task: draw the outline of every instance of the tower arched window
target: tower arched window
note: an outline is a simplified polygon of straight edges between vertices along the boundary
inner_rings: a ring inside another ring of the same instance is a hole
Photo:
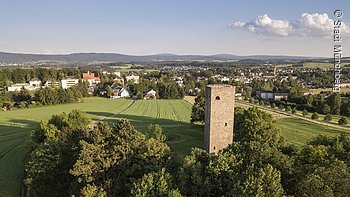
[[[218,96],[216,96],[215,100],[220,100],[220,97]]]

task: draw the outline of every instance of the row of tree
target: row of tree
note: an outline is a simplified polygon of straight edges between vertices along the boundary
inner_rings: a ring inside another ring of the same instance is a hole
[[[62,79],[68,76],[74,76],[77,78],[81,78],[83,71],[79,69],[75,68],[59,68],[61,69],[53,68],[41,68],[23,69],[17,68],[19,69],[0,69],[0,87],[13,85],[11,84],[16,83],[24,83],[29,81],[33,79],[38,79],[44,82],[48,80],[55,80],[57,81]]]
[[[20,92],[2,92],[0,96],[0,106],[4,109],[8,110],[14,107],[20,108],[27,107],[34,107],[40,105],[48,105],[63,104],[75,102],[79,101],[83,97],[88,97],[88,86],[87,82],[80,82],[76,85],[67,89],[60,88],[52,88],[48,87],[39,89],[35,91],[33,97],[26,88],[21,88]]]

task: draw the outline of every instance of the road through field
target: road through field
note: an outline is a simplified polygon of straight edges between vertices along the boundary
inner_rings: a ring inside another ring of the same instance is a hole
[[[348,130],[350,133],[350,127],[348,126],[341,126],[333,123],[325,122],[321,120],[315,120],[296,114],[294,114],[287,112],[275,109],[271,109],[271,108],[255,104],[250,103],[243,101],[237,101],[236,99],[236,103],[237,103],[244,106],[258,107],[259,108],[270,113],[271,114],[280,114],[286,117],[292,117],[304,120],[318,124],[336,128],[339,129]]]

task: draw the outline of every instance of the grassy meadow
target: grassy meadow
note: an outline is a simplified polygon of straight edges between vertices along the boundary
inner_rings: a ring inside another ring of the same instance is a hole
[[[309,121],[296,118],[284,118],[280,119],[276,119],[275,123],[281,130],[282,134],[286,139],[287,142],[298,146],[303,145],[308,141],[313,138],[319,135],[338,135],[342,133],[342,132],[349,133],[350,135],[350,131],[345,129],[336,128],[324,125],[314,123]]]
[[[118,118],[126,118],[130,120],[139,131],[147,131],[149,124],[160,124],[168,138],[169,143],[173,149],[181,155],[188,154],[193,146],[203,147],[203,126],[190,124],[191,103],[181,100],[157,100],[147,101],[141,100],[134,103],[132,100],[122,99],[87,98],[81,103],[77,103],[42,107],[27,109],[0,112],[0,196],[20,196],[22,191],[21,186],[24,170],[23,162],[25,151],[25,144],[29,141],[31,131],[35,129],[40,121],[49,119],[52,115],[64,112],[68,113],[74,109],[79,109],[86,112],[89,118],[93,120],[103,120],[108,122],[112,122]]]
[[[195,125],[190,123],[191,105],[192,98],[184,100],[139,100],[135,101],[126,99],[108,99],[94,97],[85,99],[82,103],[77,103],[61,105],[49,106],[35,108],[0,112],[0,196],[21,196],[24,171],[23,161],[25,153],[25,145],[30,139],[30,134],[37,126],[40,120],[48,120],[52,115],[64,112],[67,113],[74,109],[79,109],[85,112],[93,120],[101,120],[112,123],[119,118],[126,118],[130,120],[137,130],[145,132],[148,128],[149,124],[157,124],[161,125],[171,147],[174,151],[183,156],[189,153],[192,147],[203,147],[203,125]],[[289,143],[300,145],[304,144],[306,141],[319,134],[327,134],[334,135],[342,132],[343,130],[325,126],[299,119],[279,115],[276,119],[275,124],[281,128],[282,133]]]

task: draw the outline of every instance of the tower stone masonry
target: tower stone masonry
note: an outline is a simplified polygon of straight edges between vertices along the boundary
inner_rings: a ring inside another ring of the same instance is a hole
[[[218,151],[225,148],[233,142],[234,118],[235,91],[235,87],[230,85],[206,85],[206,93],[205,97],[206,101],[205,108],[205,123],[204,140],[205,150],[209,153],[218,153]]]

